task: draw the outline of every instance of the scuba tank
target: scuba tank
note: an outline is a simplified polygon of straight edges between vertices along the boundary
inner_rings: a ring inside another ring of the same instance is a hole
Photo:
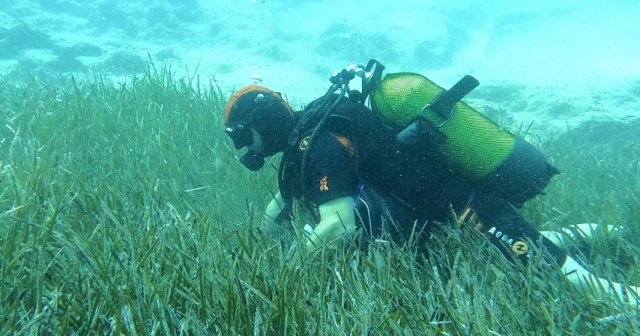
[[[440,146],[439,150],[444,160],[451,166],[468,178],[476,181],[487,175],[501,164],[510,154],[516,142],[516,136],[502,128],[459,99],[475,87],[477,81],[468,75],[450,90],[445,90],[422,75],[414,73],[393,73],[385,76],[381,81],[379,89],[374,90],[371,102],[373,110],[380,115],[388,126],[401,132],[417,119],[442,133],[446,139]],[[457,97],[447,98],[456,91],[460,92]]]
[[[385,124],[398,132],[397,140],[402,141],[429,143],[450,168],[458,172],[470,181],[491,189],[494,194],[518,207],[527,200],[541,194],[553,176],[560,172],[548,163],[544,155],[536,148],[521,137],[515,135],[489,119],[473,108],[460,100],[480,83],[474,78],[467,75],[448,91],[418,73],[391,73],[382,78],[382,66],[378,61],[371,59],[365,70],[369,73],[375,64],[376,69],[363,85],[364,94],[369,97],[371,108],[384,120]]]

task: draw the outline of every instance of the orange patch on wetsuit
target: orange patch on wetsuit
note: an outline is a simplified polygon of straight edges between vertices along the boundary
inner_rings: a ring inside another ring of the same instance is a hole
[[[347,152],[351,158],[354,154],[354,148],[352,144],[346,137],[342,136],[338,136],[331,134],[347,151]]]
[[[320,181],[320,190],[323,191],[329,191],[328,184],[327,176],[324,176]]]

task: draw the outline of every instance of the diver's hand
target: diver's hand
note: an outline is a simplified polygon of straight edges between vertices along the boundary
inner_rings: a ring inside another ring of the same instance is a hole
[[[348,196],[344,196],[321,204],[318,208],[320,215],[320,223],[313,229],[306,242],[306,245],[309,250],[314,250],[335,239],[346,234],[350,235],[355,232],[355,215],[354,211],[353,198]]]

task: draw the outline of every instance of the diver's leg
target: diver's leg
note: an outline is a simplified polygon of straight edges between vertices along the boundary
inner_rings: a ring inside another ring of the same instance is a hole
[[[575,239],[576,234],[580,237],[585,239],[589,239],[593,238],[594,233],[602,229],[603,227],[606,233],[612,233],[624,228],[612,225],[602,225],[594,223],[583,223],[569,226],[558,231],[540,231],[540,235],[541,234],[551,240],[555,244],[560,247],[565,247],[565,240],[564,242],[565,235]]]
[[[558,265],[562,265],[566,261],[567,253],[555,243],[559,241],[556,236],[552,235],[547,236],[542,234],[538,231],[521,216],[507,203],[498,199],[483,199],[476,197],[471,205],[476,218],[475,227],[488,236],[490,241],[500,249],[508,258],[514,255],[526,264],[534,251],[529,244],[533,243],[539,248],[545,249],[555,260]],[[459,217],[474,217],[473,215],[467,216],[462,215]]]
[[[561,267],[562,271],[573,286],[583,292],[594,295],[599,298],[608,297],[617,297],[620,301],[629,303],[633,305],[638,305],[640,293],[640,289],[635,286],[624,286],[623,284],[599,278],[588,271],[579,264],[572,257],[567,257],[566,261]]]
[[[558,231],[540,231],[540,234],[550,240],[552,243],[561,248],[563,248],[567,245],[565,245],[563,233]]]
[[[554,258],[564,274],[573,286],[579,290],[593,295],[598,298],[608,297],[616,297],[625,302],[635,305],[639,303],[638,298],[640,294],[639,288],[635,286],[625,286],[620,283],[606,280],[598,277],[588,271],[567,254],[554,243],[558,236],[551,234],[547,237],[536,230],[509,206],[502,206],[493,200],[489,207],[482,208],[485,212],[484,217],[482,212],[478,212],[478,216],[481,222],[480,226],[476,226],[491,236],[490,238],[495,244],[496,238],[509,245],[514,253],[529,251],[527,241],[531,241],[544,247]],[[575,225],[575,230],[578,234],[590,237],[596,231],[597,226],[588,223]],[[617,228],[606,226],[607,230],[612,231]],[[476,204],[483,206],[482,201]],[[518,242],[513,244],[512,239]],[[509,237],[505,242],[505,236]]]

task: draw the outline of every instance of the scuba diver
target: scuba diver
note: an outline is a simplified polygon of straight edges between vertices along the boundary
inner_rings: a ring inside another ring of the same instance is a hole
[[[279,191],[265,209],[262,229],[275,236],[292,217],[294,203],[307,208],[317,223],[316,227],[305,226],[306,245],[311,251],[338,240],[351,242],[357,233],[359,243],[364,246],[383,234],[405,239],[414,233],[418,238],[441,223],[453,222],[470,224],[483,233],[509,259],[519,259],[526,263],[536,249],[548,252],[571,283],[580,290],[594,292],[599,296],[612,295],[634,305],[638,303],[638,288],[598,278],[580,265],[561,248],[562,236],[554,232],[539,232],[516,211],[526,201],[542,193],[553,176],[559,173],[533,145],[503,129],[460,100],[479,84],[472,76],[466,76],[449,90],[445,90],[421,75],[412,73],[381,74],[385,67],[374,59],[365,66],[350,66],[331,77],[332,86],[325,95],[306,106],[303,111],[294,111],[279,93],[257,85],[246,86],[231,97],[224,111],[225,130],[237,150],[248,148],[239,161],[251,171],[260,170],[267,157],[283,152],[278,174]],[[349,90],[349,82],[357,77],[362,78],[362,91]],[[579,227],[585,235],[592,235],[594,225]]]

